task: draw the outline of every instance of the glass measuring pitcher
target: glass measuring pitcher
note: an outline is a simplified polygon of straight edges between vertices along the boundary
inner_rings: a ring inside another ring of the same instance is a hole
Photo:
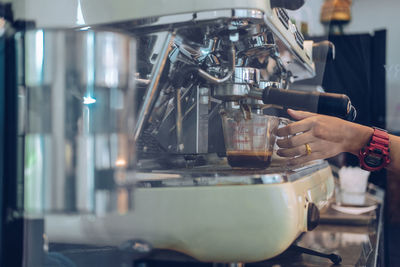
[[[240,109],[236,110],[223,111],[222,116],[223,127],[226,151],[228,162],[232,167],[251,168],[266,168],[270,165],[276,134],[276,130],[279,124],[279,120],[277,117],[269,116],[261,114],[247,113],[247,115]]]

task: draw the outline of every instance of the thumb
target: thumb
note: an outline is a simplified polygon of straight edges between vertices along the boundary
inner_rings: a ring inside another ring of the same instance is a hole
[[[309,112],[301,111],[290,109],[287,110],[287,111],[290,116],[296,120],[300,120],[317,115],[317,114]]]

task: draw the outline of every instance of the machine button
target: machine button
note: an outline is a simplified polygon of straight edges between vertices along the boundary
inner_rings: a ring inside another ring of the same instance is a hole
[[[307,215],[307,230],[310,231],[314,229],[318,226],[319,223],[320,213],[317,207],[314,203],[310,203],[308,204]]]

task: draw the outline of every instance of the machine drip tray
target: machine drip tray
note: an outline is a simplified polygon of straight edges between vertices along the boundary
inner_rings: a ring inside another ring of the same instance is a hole
[[[253,169],[233,168],[228,165],[220,165],[222,164],[198,166],[191,168],[182,168],[170,170],[161,170],[138,172],[134,175],[137,187],[160,187],[193,186],[207,186],[233,184],[274,184],[279,183],[292,182],[307,176],[317,171],[328,167],[328,163],[324,161],[316,161],[311,164],[291,169],[280,166],[272,166],[266,169]]]

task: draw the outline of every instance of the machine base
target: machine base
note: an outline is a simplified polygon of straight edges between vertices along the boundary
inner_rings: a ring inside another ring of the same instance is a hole
[[[333,177],[329,166],[325,163],[312,167],[313,171],[297,179],[291,180],[287,172],[273,175],[285,177],[284,181],[277,178],[275,183],[233,184],[197,185],[173,186],[175,179],[167,178],[169,185],[156,182],[160,187],[151,187],[142,181],[147,187],[137,188],[133,191],[133,210],[122,214],[116,212],[102,216],[90,215],[65,216],[57,215],[46,216],[45,230],[50,242],[107,246],[118,246],[130,240],[143,240],[158,249],[166,249],[180,252],[205,262],[252,262],[264,260],[276,256],[288,248],[301,233],[307,231],[308,212],[311,203],[320,209],[326,205],[334,190]],[[241,178],[256,180],[256,174]],[[267,178],[274,174],[268,174],[263,177]],[[296,174],[306,173],[299,170]],[[264,175],[259,175],[261,180]]]

